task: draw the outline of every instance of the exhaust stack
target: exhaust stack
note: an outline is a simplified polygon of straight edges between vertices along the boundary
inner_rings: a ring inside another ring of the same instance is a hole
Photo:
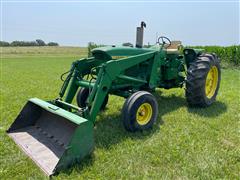
[[[146,23],[142,21],[141,23],[141,27],[137,27],[136,40],[136,47],[138,48],[142,48],[143,46],[143,38],[144,28],[146,28]]]

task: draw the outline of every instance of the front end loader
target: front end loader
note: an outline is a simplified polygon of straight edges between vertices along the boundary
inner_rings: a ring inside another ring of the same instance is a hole
[[[122,109],[122,119],[125,129],[132,132],[150,129],[157,120],[158,112],[158,103],[152,93],[157,88],[163,88],[167,89],[180,87],[185,87],[186,91],[186,100],[190,106],[196,106],[205,107],[211,105],[215,100],[219,89],[221,74],[218,56],[214,54],[207,53],[200,49],[194,49],[186,48],[181,51],[181,43],[178,41],[171,41],[166,37],[160,36],[156,44],[148,48],[143,48],[143,29],[147,26],[143,21],[137,29],[137,38],[136,47],[124,46],[109,46],[92,49],[92,57],[80,59],[73,62],[61,88],[58,98],[50,101],[44,101],[37,98],[33,98],[28,101],[16,119],[7,131],[8,134],[25,153],[49,176],[62,170],[67,168],[74,163],[79,162],[87,155],[93,151],[94,145],[93,129],[97,115],[104,109],[108,102],[109,95],[114,95],[126,98],[125,102]],[[71,103],[76,96],[77,106]]]

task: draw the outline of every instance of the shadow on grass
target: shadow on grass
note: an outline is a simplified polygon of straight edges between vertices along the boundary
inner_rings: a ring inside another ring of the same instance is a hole
[[[121,120],[121,109],[116,109],[113,114],[103,113],[105,112],[99,114],[99,117],[94,128],[94,132],[95,146],[97,148],[102,148],[107,149],[115,145],[128,138],[133,139],[146,139],[151,137],[155,133],[160,130],[160,125],[164,124],[164,121],[162,120],[162,116],[178,109],[179,108],[184,106],[187,107],[187,103],[185,98],[178,96],[174,95],[168,96],[160,96],[160,93],[156,92],[155,96],[158,102],[159,108],[158,120],[157,121],[151,130],[139,132],[132,133],[125,130]],[[197,114],[201,116],[208,117],[214,117],[218,116],[223,113],[227,110],[227,106],[222,102],[217,101],[209,107],[205,108],[192,108],[188,107],[188,112],[191,113]],[[63,172],[69,174],[73,171],[73,169],[80,173],[84,167],[93,165],[95,158],[93,154],[80,161],[82,162],[73,166],[75,167],[70,169]]]
[[[215,101],[217,102],[214,102],[211,106],[203,108],[195,107],[188,107],[188,112],[190,113],[197,114],[201,116],[208,117],[216,117],[227,111],[227,105],[224,103],[219,101]]]
[[[96,122],[95,131],[94,129],[95,144],[97,148],[103,148],[107,149],[111,147],[113,145],[115,145],[119,143],[123,140],[128,138],[133,139],[143,139],[151,137],[154,133],[155,132],[159,130],[159,123],[162,121],[158,121],[151,130],[148,130],[140,132],[136,132],[132,133],[125,130],[121,120],[121,116],[120,112],[115,114],[109,115],[100,115],[100,119]]]
[[[157,99],[159,106],[159,115],[160,117],[177,109],[184,106],[188,108],[188,112],[190,113],[197,114],[201,116],[208,117],[216,117],[223,113],[227,111],[227,106],[225,103],[218,101],[214,102],[211,106],[202,108],[200,107],[189,107],[186,101],[186,99],[180,96],[173,95],[169,96],[159,96],[158,94],[154,94]]]
[[[187,104],[186,99],[180,96],[173,95],[169,96],[161,96],[157,91],[155,94],[156,100],[157,98],[159,108],[158,119],[152,129],[146,131],[130,133],[125,130],[121,120],[121,109],[117,109],[118,113],[111,114],[103,113],[99,115],[99,119],[96,123],[94,134],[95,132],[95,143],[96,147],[101,148],[109,148],[113,145],[117,144],[123,140],[127,138],[134,139],[145,139],[151,137],[155,132],[160,130],[160,125],[164,125],[164,120],[162,119],[163,115],[170,113],[182,107],[187,107],[189,113],[197,114],[204,117],[216,117],[225,112],[226,112],[227,108],[226,104],[218,101],[214,103],[209,107],[203,108],[190,108]]]
[[[163,117],[162,116],[176,110],[181,107],[183,106],[187,106],[187,104],[185,98],[180,97],[173,94],[174,95],[169,96],[165,97],[167,96],[160,96],[160,94],[156,93],[155,92],[155,96],[158,102],[159,110],[159,117]]]
[[[69,175],[75,171],[79,173],[80,175],[81,173],[81,172],[85,167],[92,166],[95,160],[95,158],[94,153],[91,154],[83,158],[81,161],[77,162],[74,163],[73,166],[69,166],[69,168],[67,169],[65,169],[60,172],[60,174],[68,176]],[[49,179],[55,179],[53,178],[59,175],[59,173],[58,173],[56,173],[56,174],[50,177]]]

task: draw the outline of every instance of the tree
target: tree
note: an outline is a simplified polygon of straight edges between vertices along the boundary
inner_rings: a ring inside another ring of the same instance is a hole
[[[55,42],[50,42],[46,45],[51,46],[59,46],[59,44]]]
[[[0,47],[5,47],[10,46],[10,43],[9,42],[1,41],[0,42]]]
[[[123,43],[122,46],[126,46],[133,47],[133,44],[129,42],[125,43]]]
[[[0,41],[0,47],[4,47],[11,46],[9,47],[16,46],[48,46],[46,45],[51,46],[58,46],[60,45],[56,42],[49,42],[47,45],[43,40],[39,39],[35,40],[37,41],[11,41],[13,42]]]
[[[15,41],[11,42],[10,46],[38,46],[37,42],[35,41]]]
[[[40,39],[36,39],[36,41],[39,47],[40,46],[45,46],[46,45],[44,41]]]
[[[98,45],[93,42],[89,42],[88,45],[88,57],[91,57],[92,55],[91,50],[98,47]]]

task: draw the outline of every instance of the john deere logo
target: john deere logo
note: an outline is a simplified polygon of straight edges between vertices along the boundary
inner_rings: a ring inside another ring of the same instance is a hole
[[[112,56],[112,59],[118,59],[127,58],[129,56]]]

